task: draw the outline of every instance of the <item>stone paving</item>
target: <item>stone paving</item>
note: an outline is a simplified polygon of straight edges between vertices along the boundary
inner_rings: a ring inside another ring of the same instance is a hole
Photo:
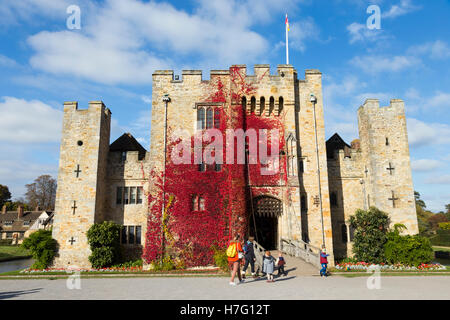
[[[275,283],[268,283],[263,279],[248,279],[245,283],[230,287],[228,278],[220,277],[172,277],[136,278],[97,278],[80,280],[80,289],[68,289],[66,279],[48,280],[44,279],[22,280],[0,280],[0,299],[19,299],[36,300],[45,299],[56,300],[67,299],[71,300],[86,299],[125,299],[198,300],[216,300],[220,299],[229,300],[263,300],[267,301],[283,299],[296,300],[323,299],[350,299],[354,300],[365,299],[373,300],[382,299],[417,299],[421,300],[434,299],[450,299],[450,276],[420,276],[414,277],[408,276],[380,277],[380,289],[368,289],[367,282],[369,277],[361,277],[349,278],[338,276],[323,278],[319,276],[297,276],[290,274],[285,277],[275,278]]]

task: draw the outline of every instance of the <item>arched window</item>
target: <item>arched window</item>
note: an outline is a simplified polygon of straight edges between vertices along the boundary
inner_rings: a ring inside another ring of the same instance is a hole
[[[205,200],[202,196],[196,195],[195,194],[192,198],[192,211],[205,211]]]
[[[280,96],[279,99],[278,114],[279,116],[283,110],[284,106],[284,101],[283,97]]]
[[[220,128],[220,110],[219,108],[215,108],[214,111],[214,128]]]
[[[274,110],[275,106],[274,98],[275,97],[271,96],[269,102],[268,116],[270,116]]]
[[[265,105],[265,99],[266,98],[262,97],[260,99],[260,104],[259,115],[262,115],[264,113]]]
[[[215,166],[215,170],[216,172],[220,172],[222,169],[222,164],[217,164],[216,162]]]
[[[197,110],[197,130],[198,128],[200,130],[205,129],[205,109],[201,107],[200,106]]]
[[[206,129],[211,129],[213,126],[213,110],[210,106],[206,111]]]
[[[330,197],[330,201],[331,207],[338,207],[337,195],[336,192],[331,192]]]
[[[192,211],[197,211],[198,209],[198,196],[196,195],[192,197]]]
[[[287,157],[286,162],[287,160],[287,170],[288,176],[297,176],[298,172],[297,171],[297,167],[296,140],[293,134],[291,133],[286,140]]]
[[[247,100],[245,96],[243,96],[241,100],[242,107],[245,112],[247,112]]]
[[[203,197],[199,197],[199,206],[198,211],[205,211],[205,199]]]
[[[256,99],[253,95],[251,98],[250,109],[250,113],[254,113],[256,108]]]

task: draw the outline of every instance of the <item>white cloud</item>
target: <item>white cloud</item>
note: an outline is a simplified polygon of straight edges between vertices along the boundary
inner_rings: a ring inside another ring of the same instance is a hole
[[[360,69],[369,74],[375,74],[383,72],[396,72],[404,70],[404,69],[416,67],[421,64],[421,60],[416,57],[412,56],[376,56],[372,56],[362,56],[364,57],[356,56],[349,62]]]
[[[55,109],[48,105],[40,101],[35,100],[29,101],[12,97],[2,97],[3,102],[0,102],[0,133],[0,141],[11,143],[39,143],[56,142],[60,141],[61,130],[62,126],[62,111]]]
[[[358,42],[368,41],[372,42],[377,41],[386,41],[389,37],[385,33],[383,29],[373,29],[371,30],[367,28],[366,24],[356,23],[356,22],[347,26],[347,30],[349,34],[350,38],[349,43],[352,44]]]
[[[422,121],[412,118],[408,118],[407,121],[408,132],[409,142],[411,146],[419,146],[439,144],[445,144],[450,143],[450,125],[441,123],[426,123]]]
[[[0,66],[5,67],[13,67],[17,65],[16,61],[12,59],[0,54]]]
[[[408,53],[418,55],[426,55],[433,59],[439,60],[440,59],[445,59],[450,58],[450,46],[446,42],[439,40],[435,40],[437,41],[425,43],[421,45],[412,46],[408,49]]]
[[[433,159],[419,159],[417,160],[412,160],[411,163],[412,170],[415,171],[421,172],[432,171],[443,166],[444,164],[440,161]]]
[[[424,182],[428,184],[450,184],[450,176],[449,174],[446,174],[442,175],[434,175],[426,179]]]
[[[411,0],[401,0],[399,4],[395,5],[392,5],[390,9],[386,12],[382,13],[382,18],[395,18],[399,16],[405,15],[412,12],[420,9],[420,7],[413,4]]]
[[[26,191],[25,184],[32,183],[39,175],[48,174],[56,179],[57,177],[58,164],[47,164],[26,160],[22,158],[8,157],[8,159],[0,159],[0,180],[2,184],[7,185],[12,195],[12,198],[15,199],[23,196]]]
[[[86,5],[86,0],[79,0],[75,1],[71,0],[22,0],[19,1],[15,0],[2,0],[2,3],[0,7],[0,25],[14,25],[25,21],[29,21],[36,24],[40,22],[40,20],[34,17],[44,17],[58,18],[64,21],[67,16],[66,10],[69,5],[76,3]]]
[[[172,5],[164,2],[145,2],[137,0],[107,0],[88,11],[84,9],[82,17],[82,28],[81,32],[65,31],[50,32],[44,31],[29,38],[28,43],[35,52],[30,61],[33,67],[53,74],[72,75],[102,83],[115,84],[143,84],[151,82],[151,74],[156,69],[172,68],[183,63],[183,57],[198,59],[194,64],[213,61],[221,66],[227,66],[231,64],[259,60],[266,55],[269,44],[263,35],[252,30],[252,25],[266,23],[286,8],[293,7],[300,1],[283,1],[284,7],[274,1],[265,0],[256,4],[252,1],[245,2],[218,0],[213,1],[199,0],[192,13],[176,8]],[[311,18],[299,23],[303,30],[293,34],[293,45],[303,49],[305,37],[314,37],[316,28]]]
[[[299,21],[290,22],[289,41],[290,48],[296,49],[302,51],[303,53],[306,49],[305,41],[309,40],[319,40],[320,31],[319,28],[312,17],[308,17]]]

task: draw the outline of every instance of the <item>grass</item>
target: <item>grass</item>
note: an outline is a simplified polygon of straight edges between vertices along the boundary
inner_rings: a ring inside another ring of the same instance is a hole
[[[174,270],[170,271],[119,271],[103,272],[99,271],[87,272],[81,272],[80,275],[88,277],[97,276],[101,276],[118,275],[134,277],[137,276],[156,276],[160,275],[167,276],[176,276],[191,275],[200,276],[204,275],[211,276],[221,276],[226,273],[224,273],[219,270]],[[6,276],[18,276],[26,278],[26,277],[41,276],[67,276],[73,273],[60,271],[50,272],[21,273],[19,269],[14,271],[0,273],[0,279]]]
[[[439,251],[450,252],[450,247],[434,246],[433,247],[433,251]]]
[[[20,246],[0,246],[0,262],[3,261],[7,261],[16,259],[25,258],[31,257],[31,254],[29,250],[25,249]]]
[[[381,272],[381,276],[450,276],[450,272],[447,272],[438,271],[434,272]],[[346,273],[342,272],[338,272],[331,275],[335,275],[340,276],[351,278],[358,277],[368,277],[373,275],[373,273],[368,273],[360,272],[362,273],[352,272],[348,272]]]

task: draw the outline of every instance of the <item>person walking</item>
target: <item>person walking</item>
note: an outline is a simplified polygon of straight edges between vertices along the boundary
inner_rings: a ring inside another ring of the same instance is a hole
[[[320,269],[320,274],[322,278],[323,276],[327,277],[327,263],[328,265],[327,257],[330,255],[326,253],[326,250],[324,246],[320,254],[320,263],[322,267],[321,271]]]
[[[277,263],[278,269],[278,275],[279,277],[282,273],[285,276],[287,276],[287,274],[284,268],[286,262],[283,256],[281,251],[280,250],[279,255],[276,265]]]
[[[231,278],[229,284],[235,286],[236,284],[234,281],[236,275],[237,275],[239,279],[239,283],[240,283],[244,282],[242,278],[241,279],[240,266],[241,260],[243,257],[243,251],[242,246],[239,240],[240,240],[240,236],[236,235],[228,247],[226,252],[228,259],[229,266],[231,270]]]
[[[266,251],[264,256],[263,257],[263,273],[264,271],[267,275],[267,282],[274,282],[273,277],[274,270],[274,266],[275,258],[271,255],[270,251]]]
[[[244,267],[242,271],[242,276],[245,280],[246,269],[247,270],[249,263],[251,267],[251,274],[254,278],[256,276],[255,271],[255,265],[256,257],[254,251],[253,243],[254,239],[253,237],[249,237],[249,238],[245,244],[243,250],[244,248],[244,255],[245,263]]]

